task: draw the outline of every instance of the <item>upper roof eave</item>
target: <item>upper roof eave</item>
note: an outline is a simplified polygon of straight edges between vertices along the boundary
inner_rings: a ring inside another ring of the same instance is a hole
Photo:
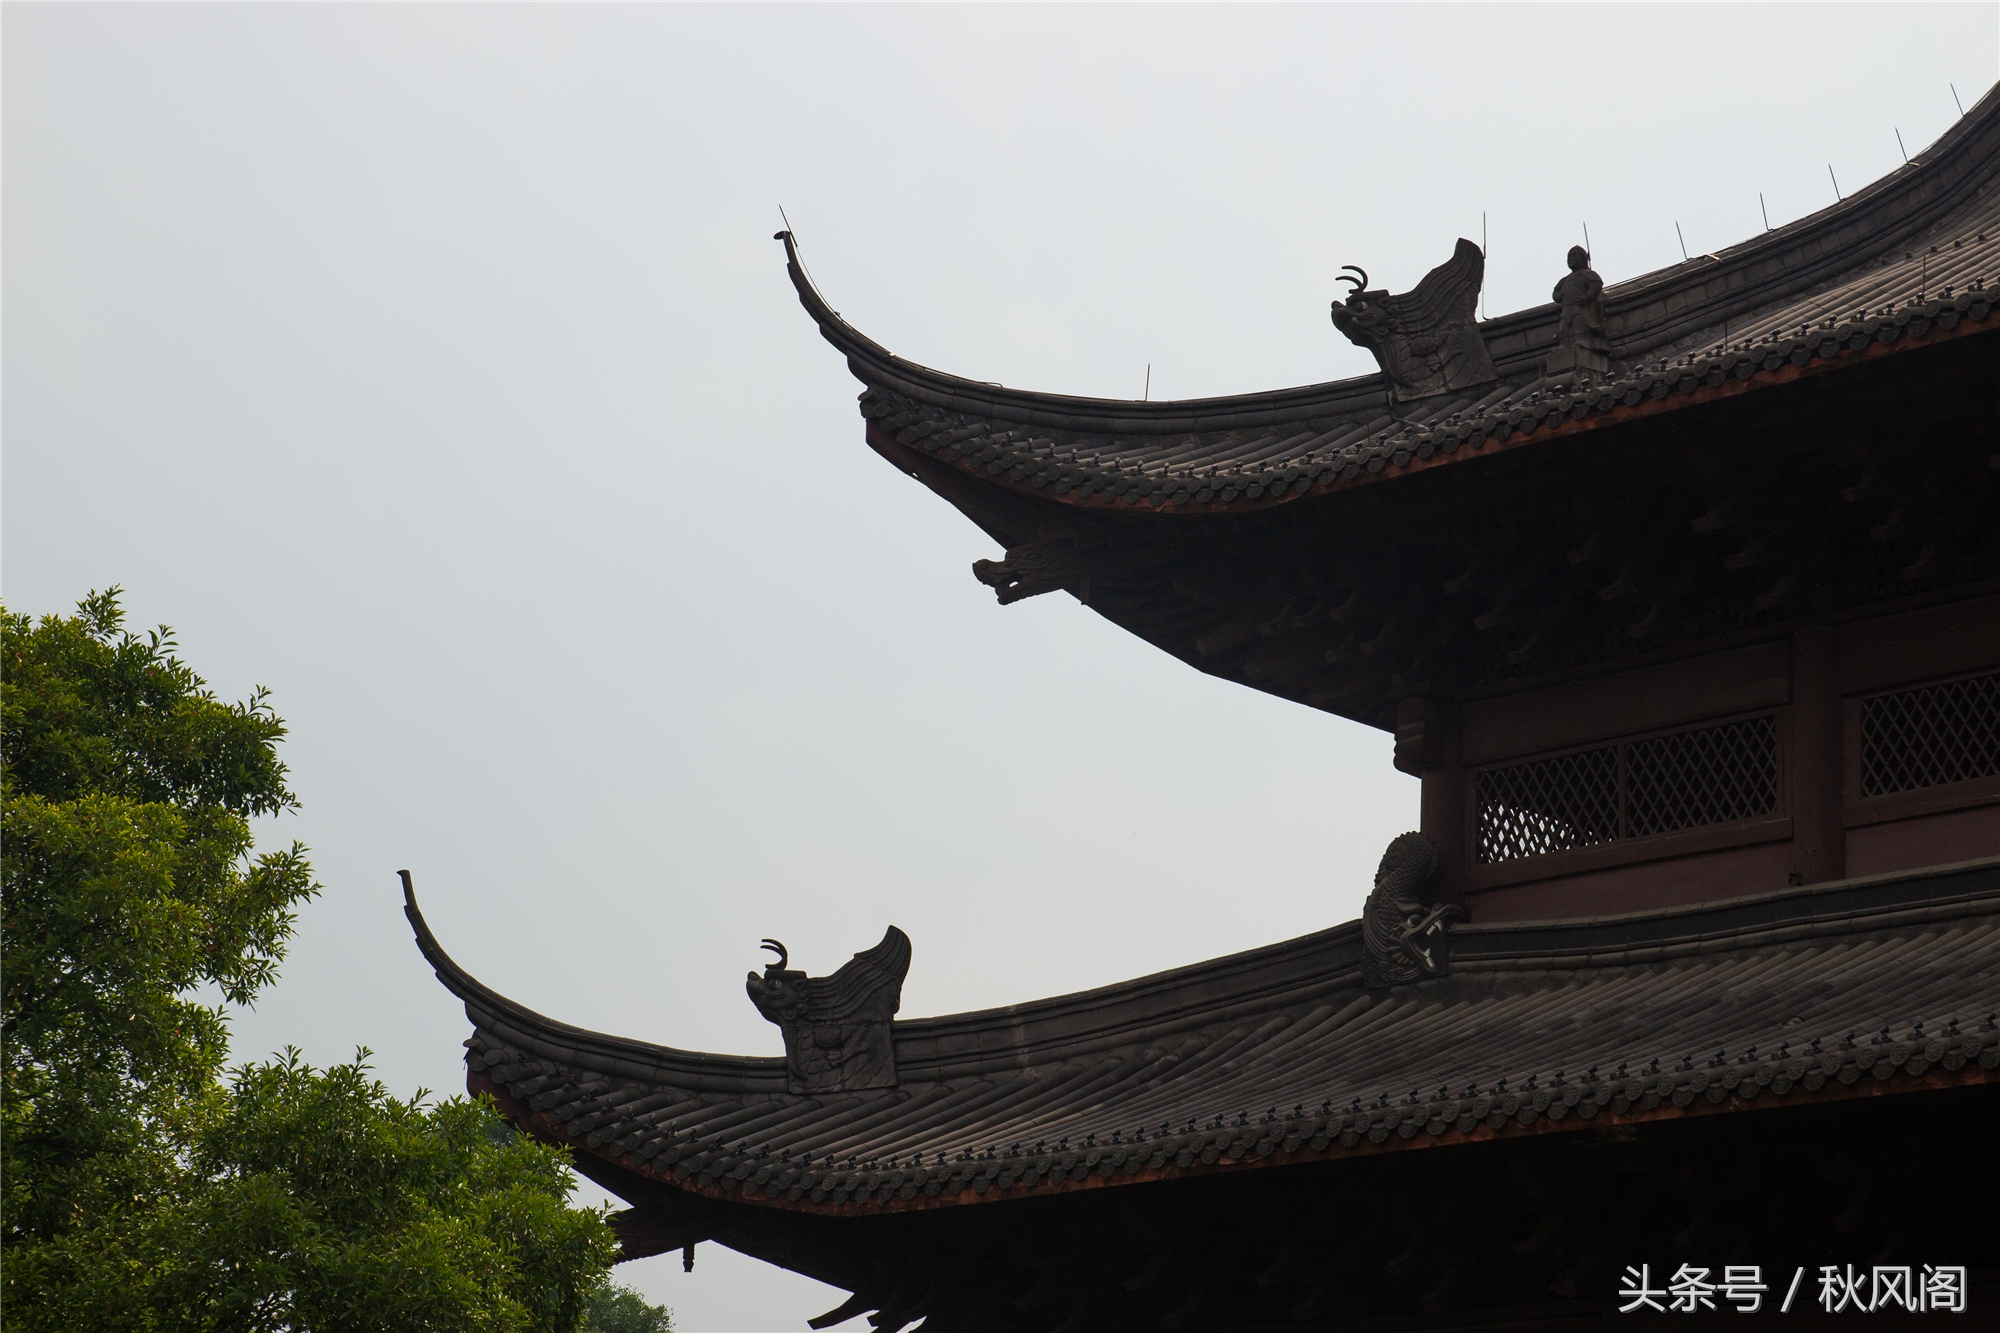
[[[1931,227],[1974,196],[2000,162],[2000,82],[1906,164],[1818,211],[1738,243],[1611,286],[1605,292],[1608,328],[1622,358],[1642,356],[1816,286]]]
[[[826,340],[846,356],[852,373],[865,384],[888,388],[934,407],[1049,429],[1117,433],[1162,433],[1255,426],[1321,411],[1334,414],[1387,405],[1386,388],[1379,374],[1282,389],[1201,399],[1149,401],[1104,399],[1009,388],[936,370],[892,353],[850,325],[821,296],[802,265],[792,232],[777,232],[786,249],[788,273],[802,304]]]
[[[1969,112],[1905,165],[1823,210],[1737,244],[1609,287],[1605,294],[1607,326],[1619,359],[1640,358],[1825,283],[1941,220],[1973,195],[2000,161],[2000,84],[1996,84]],[[793,233],[783,231],[788,273],[803,305],[827,340],[843,352],[856,378],[934,407],[987,420],[1091,434],[1140,435],[1232,430],[1378,410],[1389,404],[1380,374],[1297,387],[1201,399],[1134,402],[1013,389],[936,370],[892,353],[848,324],[821,296],[800,262]],[[1558,311],[1549,303],[1483,321],[1479,326],[1502,378],[1531,373],[1554,342]]]

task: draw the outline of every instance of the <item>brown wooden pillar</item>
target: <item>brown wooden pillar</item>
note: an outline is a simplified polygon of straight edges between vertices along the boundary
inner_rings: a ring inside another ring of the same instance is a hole
[[[1843,775],[1843,728],[1837,669],[1837,635],[1829,628],[1813,627],[1799,630],[1792,639],[1791,741],[1788,759],[1791,815],[1794,829],[1794,869],[1801,883],[1819,883],[1845,876],[1845,833],[1842,821]]]
[[[1439,900],[1464,904],[1468,856],[1458,706],[1431,699],[1409,698],[1398,702],[1395,767],[1421,779],[1420,828],[1438,848],[1440,865],[1437,889]]]

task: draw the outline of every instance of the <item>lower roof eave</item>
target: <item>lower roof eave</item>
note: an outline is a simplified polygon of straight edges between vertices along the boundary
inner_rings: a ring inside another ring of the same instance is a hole
[[[1464,928],[1453,934],[1450,974],[1402,987],[1322,990],[1310,972],[1348,956],[1348,927],[1105,990],[1014,1009],[909,1024],[954,1045],[980,1032],[1016,1031],[1015,1045],[981,1060],[913,1060],[898,1086],[807,1095],[749,1087],[701,1093],[675,1080],[636,1079],[531,1053],[482,1023],[467,1044],[468,1084],[526,1132],[576,1151],[579,1171],[633,1202],[726,1211],[735,1216],[886,1214],[1487,1140],[1991,1081],[2000,1051],[2000,857],[1630,916]],[[1099,1049],[1067,1022],[1105,1007],[1129,1042]],[[1214,1003],[1217,984],[1251,1003],[1205,1024],[1190,986]],[[1062,1023],[1024,1047],[1018,1030],[1037,1016]]]

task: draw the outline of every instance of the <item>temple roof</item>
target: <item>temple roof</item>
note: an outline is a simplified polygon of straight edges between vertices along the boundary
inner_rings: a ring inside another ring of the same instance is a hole
[[[1992,524],[2000,403],[1987,389],[2000,358],[2000,85],[1910,163],[1831,207],[1738,245],[1603,289],[1601,326],[1581,342],[1574,308],[1545,305],[1479,323],[1470,316],[1484,260],[1468,241],[1410,293],[1360,292],[1336,308],[1341,329],[1374,352],[1385,373],[1327,384],[1187,402],[1131,402],[1042,394],[945,374],[892,354],[848,325],[814,289],[790,233],[781,233],[799,300],[860,381],[867,444],[965,514],[1007,551],[972,568],[1003,604],[1057,589],[1200,671],[1388,731],[1412,698],[1447,704],[1958,598],[2000,587],[2000,529]]]
[[[628,1198],[646,1190],[837,1215],[998,1201],[1078,1188],[1569,1128],[1602,1115],[1601,1124],[1982,1080],[2000,1060],[2000,858],[1629,916],[1454,927],[1449,975],[1389,989],[1363,987],[1359,923],[1114,986],[1019,1006],[893,1023],[898,1084],[859,1092],[788,1092],[784,1060],[695,1053],[570,1027],[509,1001],[459,968],[437,943],[406,886],[406,910],[420,947],[476,1028],[466,1044],[470,1087],[493,1094],[516,1124],[576,1150],[581,1170]]]
[[[786,232],[789,272],[808,313],[867,388],[860,399],[871,442],[910,471],[898,448],[945,464],[980,485],[1071,510],[1114,510],[1168,517],[1250,510],[1371,482],[1805,376],[1991,327],[2000,267],[2000,89],[1998,85],[1944,135],[1904,166],[1833,206],[1735,246],[1608,287],[1603,296],[1613,367],[1595,378],[1543,377],[1541,367],[1556,343],[1559,310],[1546,304],[1477,324],[1500,378],[1473,390],[1396,404],[1382,375],[1232,397],[1154,402],[1093,399],[1018,390],[946,374],[896,356],[849,326],[814,289]],[[1034,520],[919,474],[1009,547],[1037,535]]]

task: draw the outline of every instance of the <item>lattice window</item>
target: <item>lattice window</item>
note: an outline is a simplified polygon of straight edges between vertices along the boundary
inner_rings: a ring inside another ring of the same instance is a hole
[[[1483,865],[1774,814],[1780,802],[1777,717],[1768,715],[1483,771],[1475,778],[1476,858]]]
[[[1619,835],[1618,752],[1611,747],[1480,772],[1476,780],[1478,860],[1487,863],[1541,855],[1616,840]]]
[[[1867,797],[2000,775],[2000,673],[1996,673],[1862,699],[1859,732],[1861,796]]]
[[[1768,716],[1626,744],[1626,834],[1631,838],[1773,814],[1777,808],[1778,790],[1776,719]]]

